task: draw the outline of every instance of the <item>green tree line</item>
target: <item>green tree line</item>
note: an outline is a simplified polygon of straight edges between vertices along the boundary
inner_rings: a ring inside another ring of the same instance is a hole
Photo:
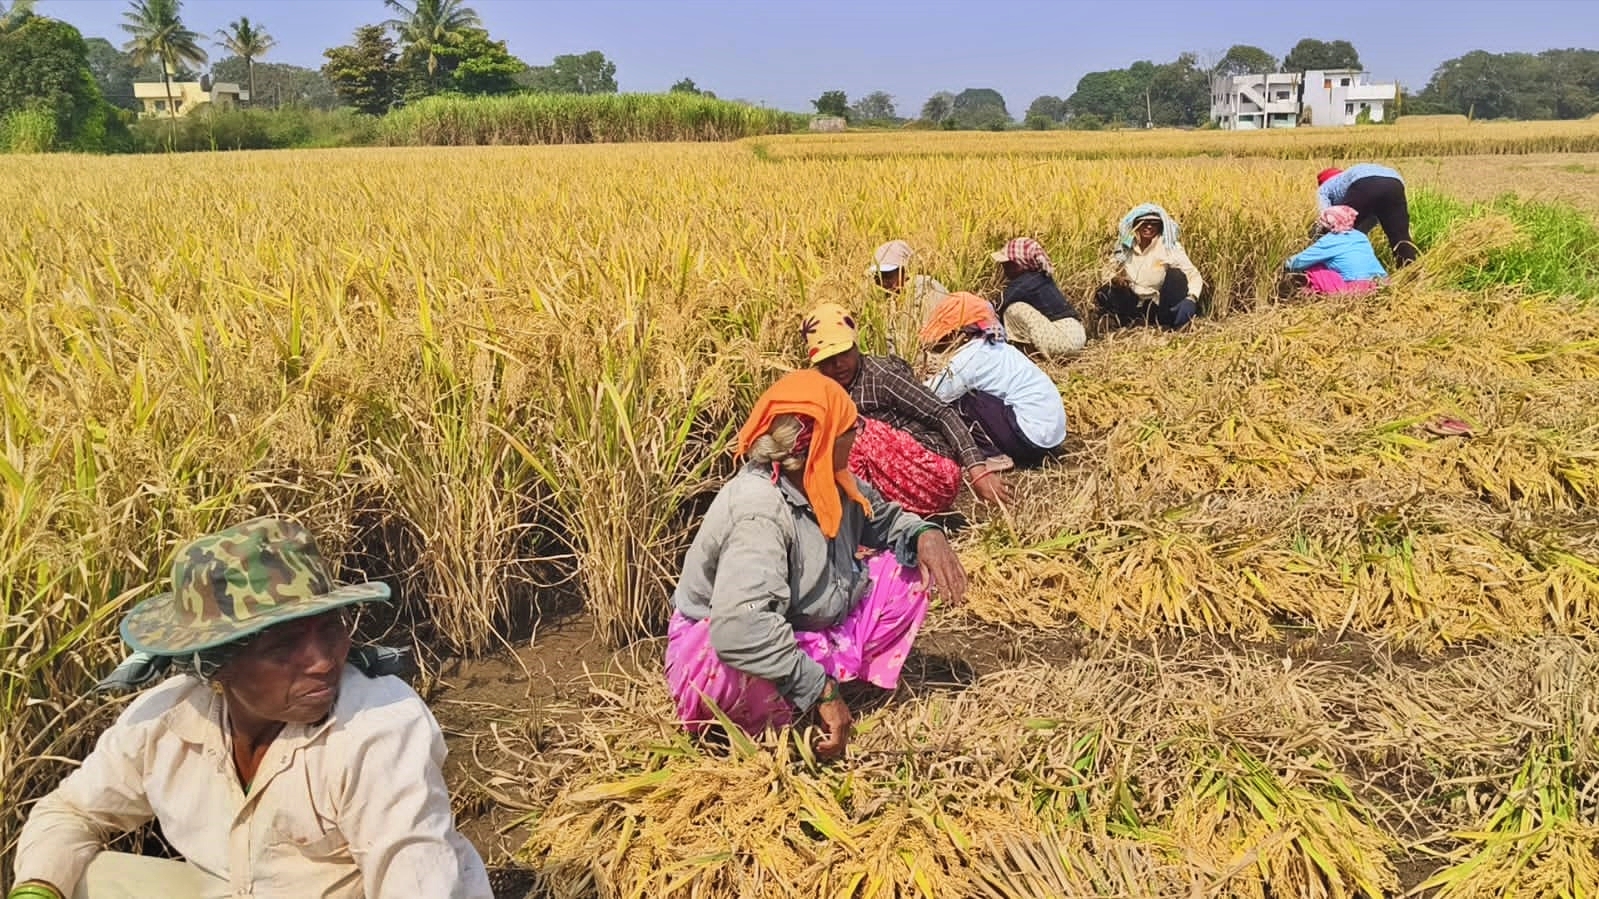
[[[0,150],[123,150],[135,148],[151,123],[136,120],[144,105],[135,96],[135,83],[163,84],[169,136],[179,132],[178,83],[200,79],[207,65],[214,81],[240,84],[247,89],[246,109],[331,110],[342,106],[373,115],[434,95],[484,96],[530,92],[583,94],[616,93],[616,66],[598,51],[558,56],[547,65],[532,66],[516,58],[484,29],[477,13],[463,0],[385,0],[394,18],[357,29],[350,44],[328,49],[321,70],[265,61],[277,43],[264,25],[243,16],[209,39],[185,26],[181,0],[132,0],[122,18],[123,44],[99,37],[86,39],[70,24],[37,14],[33,0],[0,0]],[[671,90],[715,98],[684,78]],[[225,54],[212,65],[208,44]]]
[[[1069,97],[1041,96],[1028,108],[1027,123],[1038,128],[1064,123],[1084,129],[1111,125],[1199,126],[1209,121],[1209,82],[1214,76],[1363,68],[1357,49],[1347,40],[1302,39],[1280,60],[1268,51],[1251,45],[1235,45],[1211,66],[1201,66],[1195,54],[1183,54],[1176,60],[1161,65],[1144,59],[1122,69],[1084,74]],[[1573,119],[1599,114],[1599,50],[1557,49],[1535,54],[1474,51],[1441,63],[1421,91],[1404,93],[1399,111],[1411,114],[1460,113],[1478,118]]]
[[[1557,49],[1536,54],[1475,51],[1445,62],[1436,70],[1428,84],[1413,98],[1407,98],[1406,113],[1451,113],[1483,118],[1541,119],[1579,119],[1599,113],[1599,51],[1583,49]]]

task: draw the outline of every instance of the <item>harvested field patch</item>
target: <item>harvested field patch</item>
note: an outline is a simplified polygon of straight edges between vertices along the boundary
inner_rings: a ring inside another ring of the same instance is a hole
[[[541,871],[551,895],[781,895],[787,883],[812,896],[858,890],[903,895],[1186,895],[1193,887],[1236,895],[1383,895],[1426,878],[1448,878],[1472,859],[1500,885],[1566,875],[1583,828],[1551,825],[1551,852],[1521,873],[1498,867],[1506,844],[1490,824],[1518,799],[1515,770],[1559,746],[1582,757],[1563,778],[1591,784],[1578,801],[1592,805],[1592,734],[1573,735],[1592,716],[1579,699],[1599,675],[1599,661],[1579,641],[1547,638],[1425,662],[1402,663],[1380,648],[1358,667],[1200,641],[1140,649],[1099,642],[1077,657],[1055,657],[986,672],[961,690],[908,684],[866,718],[849,765],[817,767],[791,733],[752,743],[695,745],[669,726],[668,699],[653,671],[595,688],[573,746],[546,754],[586,753],[596,763],[564,787],[536,822],[526,861]]]
[[[1599,360],[1599,306],[1514,296],[1424,292],[1399,287],[1364,300],[1279,305],[1234,322],[1206,323],[1187,335],[1121,334],[1089,350],[1057,374],[1082,446],[1061,469],[1028,476],[1010,513],[983,523],[962,546],[975,578],[974,614],[1016,624],[1075,619],[1098,631],[1147,636],[1168,629],[1258,636],[1285,622],[1319,632],[1382,632],[1403,643],[1431,645],[1553,630],[1583,634],[1594,625],[1599,586],[1589,560],[1599,559],[1599,536],[1589,524],[1599,470],[1599,430],[1593,415]],[[1425,423],[1442,415],[1462,417],[1478,426],[1475,438],[1442,438],[1426,433]]]
[[[1509,158],[1476,156],[1462,157],[1440,157],[1408,160],[1405,164],[1406,178],[1465,200],[1486,201],[1509,195],[1540,202],[1568,204],[1599,217],[1599,153],[1546,153]]]
[[[1306,128],[1235,131],[1159,129],[1126,129],[1109,133],[1073,131],[1017,132],[999,135],[979,132],[870,132],[836,135],[797,134],[758,139],[767,159],[888,158],[971,156],[986,157],[1045,157],[1087,159],[1120,159],[1199,156],[1340,161],[1412,156],[1513,155],[1532,153],[1592,153],[1599,149],[1599,125],[1593,120],[1550,122],[1489,122],[1433,121],[1429,119],[1403,127],[1379,125],[1340,129]]]

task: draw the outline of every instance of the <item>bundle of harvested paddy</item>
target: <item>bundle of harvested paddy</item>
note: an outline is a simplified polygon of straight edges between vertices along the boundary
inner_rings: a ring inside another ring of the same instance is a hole
[[[1197,640],[1151,652],[1108,643],[1081,657],[993,672],[962,691],[907,685],[893,702],[865,716],[848,764],[818,768],[793,732],[715,748],[696,745],[672,733],[669,704],[654,675],[600,692],[582,735],[560,754],[591,759],[541,817],[527,852],[559,896],[968,896],[1099,895],[1386,896],[1399,886],[1394,861],[1436,856],[1436,883],[1477,885],[1453,895],[1526,895],[1534,882],[1582,883],[1582,841],[1596,822],[1592,695],[1599,684],[1599,656],[1574,640],[1550,639],[1422,664],[1402,664],[1381,649],[1361,668],[1253,652],[1225,652]],[[1543,849],[1523,853],[1515,832],[1534,833]],[[1538,785],[1555,781],[1567,792],[1553,796]]]

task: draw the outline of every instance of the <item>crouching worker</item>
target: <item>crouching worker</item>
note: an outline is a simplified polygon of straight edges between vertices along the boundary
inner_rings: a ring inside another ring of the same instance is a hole
[[[1330,168],[1319,172],[1317,193],[1318,211],[1340,205],[1355,209],[1357,216],[1356,229],[1367,234],[1379,223],[1388,239],[1397,267],[1403,267],[1415,261],[1419,254],[1410,233],[1410,216],[1404,182],[1398,172],[1388,167],[1363,162],[1346,169]]]
[[[986,301],[970,293],[956,293],[944,300],[919,335],[925,349],[937,359],[939,371],[930,379],[930,388],[940,400],[955,405],[988,451],[1007,454],[1019,466],[1034,466],[1058,452],[1066,437],[1067,424],[1061,395],[1052,380],[1022,352],[1005,342],[993,310]]]
[[[812,369],[780,378],[757,402],[737,441],[746,465],[717,494],[689,550],[676,592],[664,668],[681,722],[694,733],[716,723],[711,704],[749,734],[790,724],[797,716],[816,709],[825,732],[817,751],[826,756],[841,756],[850,738],[852,713],[839,693],[839,683],[858,679],[892,690],[927,611],[930,596],[958,604],[964,597],[966,577],[942,530],[888,501],[844,467],[861,419],[841,386]],[[891,550],[860,562],[856,551],[861,547]]]
[[[1314,295],[1364,294],[1382,285],[1387,273],[1377,258],[1369,237],[1355,228],[1358,212],[1349,206],[1332,206],[1322,211],[1318,218],[1318,229],[1325,232],[1310,246],[1285,262],[1290,285]]]
[[[847,462],[850,472],[914,514],[926,516],[950,510],[958,494],[963,472],[976,497],[987,502],[1003,502],[1007,497],[999,472],[1010,465],[1009,459],[987,458],[956,411],[938,400],[916,376],[907,362],[895,356],[866,356],[858,350],[855,320],[841,305],[823,303],[805,318],[802,328],[809,360],[820,371],[847,391],[864,421]]]
[[[386,655],[352,650],[348,605],[388,599],[389,589],[379,582],[335,587],[309,533],[292,519],[259,518],[199,539],[180,551],[172,569],[172,591],[140,603],[120,623],[123,638],[145,662],[120,666],[117,675],[134,668],[134,680],[172,674],[131,703],[78,768],[33,808],[18,842],[12,899],[213,899],[246,895],[260,899],[492,899],[487,874],[478,854],[456,829],[441,768],[446,752],[441,730],[420,698],[399,678],[379,674]],[[105,840],[155,820],[182,862],[102,852]]]
[[[1183,328],[1197,313],[1197,301],[1204,288],[1203,279],[1178,240],[1178,225],[1159,205],[1145,204],[1132,209],[1120,222],[1118,238],[1106,263],[1103,275],[1105,282],[1095,296],[1097,307],[1122,326],[1153,322],[1167,329]]]
[[[1082,350],[1086,342],[1086,332],[1077,312],[1067,300],[1055,281],[1052,263],[1041,244],[1033,238],[1022,237],[1009,240],[1005,246],[991,254],[993,261],[1001,266],[1004,285],[998,312],[1009,339],[1031,348],[1049,360],[1059,361]],[[931,318],[924,315],[924,325]]]
[[[906,241],[897,239],[879,246],[875,252],[873,263],[867,272],[875,277],[878,287],[886,292],[907,297],[914,306],[918,322],[925,322],[934,306],[951,292],[939,282],[926,274],[907,275],[915,252]]]

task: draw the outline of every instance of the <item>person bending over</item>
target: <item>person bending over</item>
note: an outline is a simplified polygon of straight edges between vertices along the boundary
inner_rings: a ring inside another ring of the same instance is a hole
[[[1008,498],[1000,472],[1012,464],[1007,458],[986,456],[956,411],[938,400],[914,374],[910,364],[895,356],[868,356],[858,350],[855,320],[846,309],[835,304],[822,304],[805,317],[802,327],[810,363],[845,389],[865,420],[848,460],[849,470],[910,511],[923,516],[949,511],[958,495],[963,472],[976,497],[986,502],[1001,502]]]
[[[1329,168],[1318,173],[1317,210],[1325,210],[1333,206],[1348,206],[1357,212],[1356,230],[1368,234],[1375,225],[1381,224],[1398,267],[1403,267],[1417,260],[1419,252],[1411,237],[1409,208],[1403,180],[1397,170],[1370,163],[1360,163],[1347,169]],[[1319,236],[1320,227],[1312,237]]]
[[[1035,466],[1058,452],[1066,437],[1067,425],[1062,397],[1053,381],[1023,353],[1005,341],[990,304],[973,294],[954,294],[941,303],[919,337],[929,352],[943,360],[928,384],[941,401],[955,405],[977,433],[980,445],[1009,456],[1020,466]]]
[[[1289,275],[1291,284],[1315,295],[1363,294],[1374,290],[1384,282],[1387,273],[1379,261],[1367,236],[1354,228],[1357,214],[1350,206],[1334,206],[1322,211],[1317,224],[1325,232],[1314,243],[1285,262],[1284,268]]]

